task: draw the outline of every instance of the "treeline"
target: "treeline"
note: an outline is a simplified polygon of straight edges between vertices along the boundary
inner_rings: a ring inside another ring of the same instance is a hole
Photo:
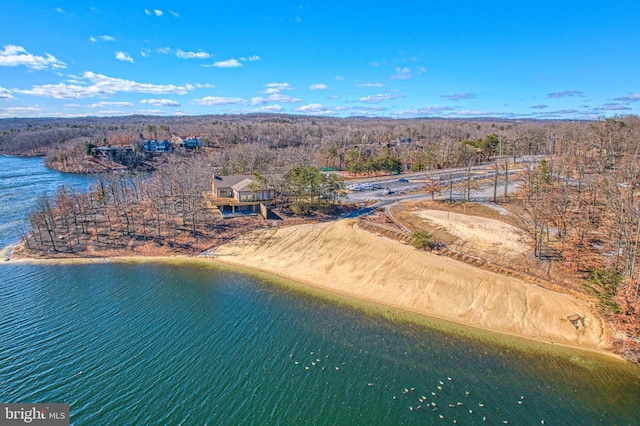
[[[80,166],[86,159],[86,144],[136,147],[143,139],[166,139],[173,135],[201,137],[205,150],[215,151],[218,165],[225,174],[244,173],[248,171],[282,172],[294,165],[325,167],[349,171],[354,174],[368,174],[380,171],[439,169],[463,164],[467,155],[466,150],[471,147],[479,161],[495,155],[549,154],[553,140],[567,123],[546,121],[471,120],[418,119],[398,120],[383,118],[337,118],[258,114],[253,115],[181,117],[152,117],[142,116],[98,118],[52,119],[12,119],[0,120],[0,153],[15,155],[47,154],[50,167],[73,171],[88,170],[88,165]]]
[[[185,157],[171,157],[151,175],[132,172],[109,173],[96,175],[95,182],[85,191],[63,185],[55,194],[47,194],[40,197],[30,218],[31,230],[25,234],[25,248],[33,253],[44,254],[59,254],[86,253],[98,250],[125,250],[132,246],[149,242],[190,253],[200,242],[211,242],[217,231],[227,227],[211,206],[212,165],[208,156]],[[314,167],[295,166],[283,175],[262,175],[255,172],[256,182],[252,190],[275,189],[277,197],[273,206],[283,214],[308,215],[318,213],[330,213],[346,194],[342,176],[324,174]]]
[[[640,121],[636,116],[622,119],[609,119],[596,123],[567,125],[554,141],[552,154],[527,171],[522,196],[523,216],[535,240],[534,254],[541,259],[564,263],[583,284],[583,289],[597,298],[602,309],[612,315],[620,327],[632,338],[630,347],[640,350],[638,339],[640,335],[640,270],[638,262],[638,251],[640,238]]]
[[[31,252],[44,254],[61,253],[84,253],[95,248],[120,250],[135,242],[149,241],[172,247],[177,251],[190,249],[191,244],[203,238],[208,238],[215,229],[215,217],[206,206],[205,191],[210,190],[211,178],[211,165],[201,158],[185,160],[177,158],[166,163],[153,175],[134,173],[113,173],[96,175],[95,182],[85,191],[66,186],[60,187],[56,194],[46,194],[39,198],[30,219],[31,229],[24,245]]]

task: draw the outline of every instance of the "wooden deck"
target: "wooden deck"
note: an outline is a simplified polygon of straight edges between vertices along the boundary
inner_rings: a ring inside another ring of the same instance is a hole
[[[223,197],[214,197],[209,193],[205,193],[206,205],[213,212],[219,214],[224,218],[257,214],[260,214],[260,205],[269,200],[240,202],[233,198]],[[243,207],[251,207],[251,211],[249,212],[243,209],[237,210]],[[227,211],[230,206],[231,212],[225,212]]]

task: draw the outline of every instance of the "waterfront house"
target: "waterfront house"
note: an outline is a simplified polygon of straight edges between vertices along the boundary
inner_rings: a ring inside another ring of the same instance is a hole
[[[131,146],[114,146],[109,145],[105,146],[95,147],[91,149],[92,156],[104,158],[112,160],[120,156],[126,155],[127,156],[132,154],[133,150]]]
[[[171,139],[172,143],[173,143],[180,147],[184,148],[188,150],[199,150],[202,146],[202,142],[199,138],[195,137],[180,136],[174,135]]]
[[[253,175],[237,175],[225,176],[213,175],[212,182],[212,204],[216,206],[223,215],[234,215],[238,213],[257,213],[262,210],[261,205],[265,208],[270,205],[275,197],[275,191],[260,184]]]
[[[144,148],[143,148],[145,152],[161,153],[170,152],[173,148],[171,143],[167,140],[163,140],[159,142],[155,140],[148,140],[144,141]]]

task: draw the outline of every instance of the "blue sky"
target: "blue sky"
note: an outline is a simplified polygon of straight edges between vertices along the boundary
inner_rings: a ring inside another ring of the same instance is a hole
[[[375,2],[353,1],[231,1],[184,2],[157,0],[95,1],[3,0],[0,33],[0,117],[57,117],[129,115],[133,114],[186,115],[270,112],[333,116],[436,117],[480,117],[588,119],[640,113],[640,1],[599,2],[569,1],[461,1],[451,2],[417,1]]]

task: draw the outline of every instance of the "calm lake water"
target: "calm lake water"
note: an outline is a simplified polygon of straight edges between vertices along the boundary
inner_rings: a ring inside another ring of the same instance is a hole
[[[148,424],[273,425],[306,424],[334,425],[405,424],[508,424],[638,424],[640,420],[640,368],[612,357],[484,333],[374,307],[318,296],[280,282],[228,270],[203,261],[175,263],[101,263],[60,265],[1,263],[0,273],[0,402],[69,402],[72,423],[92,425]],[[0,181],[3,185],[15,179],[26,183],[40,173],[57,182],[79,179],[49,171],[31,160],[1,158],[0,173],[9,165],[15,178]],[[29,195],[37,193],[36,188],[22,188],[21,210],[28,211]],[[16,224],[3,229],[2,241],[14,241],[20,234],[11,234]],[[9,219],[19,224],[27,216],[18,215]]]

